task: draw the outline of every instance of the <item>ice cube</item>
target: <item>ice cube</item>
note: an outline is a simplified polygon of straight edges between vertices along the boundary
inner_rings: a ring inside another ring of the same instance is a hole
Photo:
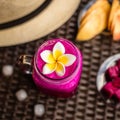
[[[13,66],[11,65],[4,65],[2,69],[2,72],[4,76],[11,76],[13,73]]]
[[[24,101],[27,97],[28,96],[26,91],[24,89],[20,89],[20,90],[16,92],[16,96],[19,101]]]
[[[45,109],[44,105],[40,104],[36,104],[34,107],[34,113],[35,115],[40,117],[45,113]]]

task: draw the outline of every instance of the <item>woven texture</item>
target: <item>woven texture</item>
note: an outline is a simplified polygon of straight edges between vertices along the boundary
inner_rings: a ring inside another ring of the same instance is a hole
[[[12,47],[0,48],[0,120],[120,120],[120,108],[114,106],[106,105],[101,97],[97,91],[96,86],[96,78],[98,70],[102,62],[107,58],[112,55],[120,52],[120,42],[113,42],[111,36],[105,36],[101,35],[97,36],[92,40],[87,42],[75,42],[75,38],[77,31],[77,20],[79,11],[87,4],[88,0],[83,0],[80,5],[78,9],[75,13],[69,20],[69,21],[52,33],[46,36],[45,37],[29,43]],[[40,45],[46,40],[53,38],[58,38],[61,37],[71,40],[83,53],[83,70],[81,80],[77,90],[76,94],[70,98],[65,99],[63,98],[55,98],[44,94],[38,91],[33,82],[31,76],[25,75],[21,72],[16,63],[18,56],[22,54],[35,54],[36,48]],[[41,117],[36,117],[34,114],[34,105],[39,103],[45,105],[45,114]],[[2,73],[2,67],[7,64],[14,65],[14,74],[10,77],[5,77]],[[16,98],[15,93],[20,89],[24,89],[28,92],[28,97],[24,102],[19,102]]]

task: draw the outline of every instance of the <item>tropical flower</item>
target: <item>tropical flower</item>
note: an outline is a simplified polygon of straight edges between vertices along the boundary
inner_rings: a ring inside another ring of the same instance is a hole
[[[42,59],[45,63],[44,67],[43,65],[42,73],[45,74],[49,74],[55,72],[57,72],[55,73],[59,76],[63,76],[65,73],[65,67],[72,65],[75,61],[76,60],[76,56],[75,56],[71,54],[65,54],[65,48],[61,42],[57,42],[54,46],[52,51],[50,50],[44,50],[43,53],[42,51],[40,55]]]

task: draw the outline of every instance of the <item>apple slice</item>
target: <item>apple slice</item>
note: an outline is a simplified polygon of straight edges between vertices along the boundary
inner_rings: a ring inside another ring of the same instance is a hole
[[[108,24],[108,30],[111,30],[111,26],[114,16],[115,13],[117,8],[118,8],[119,4],[119,0],[113,0],[112,7],[110,13]]]

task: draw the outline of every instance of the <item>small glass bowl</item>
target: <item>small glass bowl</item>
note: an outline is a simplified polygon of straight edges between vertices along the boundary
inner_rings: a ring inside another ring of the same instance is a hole
[[[107,82],[106,78],[105,77],[105,73],[107,69],[115,65],[117,60],[119,60],[120,58],[120,54],[115,54],[117,55],[114,55],[108,58],[104,61],[100,67],[99,71],[98,71],[96,83],[98,92],[100,93],[107,104],[115,105],[119,103],[116,103],[116,101],[112,99],[106,99],[105,97],[101,92],[101,91],[103,87]]]

